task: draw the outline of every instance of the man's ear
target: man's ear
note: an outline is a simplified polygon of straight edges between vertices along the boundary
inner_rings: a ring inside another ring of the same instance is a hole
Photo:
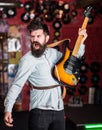
[[[49,35],[47,35],[46,38],[46,44],[49,40]]]

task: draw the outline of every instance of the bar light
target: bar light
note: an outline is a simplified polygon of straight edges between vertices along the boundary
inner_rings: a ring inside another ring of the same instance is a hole
[[[20,8],[24,6],[21,2],[0,2],[0,7],[16,7]]]
[[[85,124],[85,126],[83,126],[87,129],[97,128],[101,128],[99,129],[102,130],[102,124],[100,123],[97,124]]]

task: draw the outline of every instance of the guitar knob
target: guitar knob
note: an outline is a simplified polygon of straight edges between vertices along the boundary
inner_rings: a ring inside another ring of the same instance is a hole
[[[77,85],[77,82],[75,78],[72,78],[74,85]]]

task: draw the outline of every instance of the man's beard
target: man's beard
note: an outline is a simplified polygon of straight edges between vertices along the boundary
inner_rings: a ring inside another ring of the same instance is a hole
[[[31,42],[31,49],[32,55],[36,57],[40,57],[44,52],[47,46],[47,44],[41,45],[41,44],[37,42],[33,42],[32,44]],[[33,46],[33,44],[35,44],[39,45],[39,49],[35,49]]]

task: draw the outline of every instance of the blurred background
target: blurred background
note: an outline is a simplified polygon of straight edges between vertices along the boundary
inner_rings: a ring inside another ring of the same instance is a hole
[[[80,126],[84,127],[86,130],[85,124],[89,123],[90,124],[102,123],[102,114],[101,110],[102,104],[102,44],[102,0],[14,0],[16,1],[10,0],[0,0],[0,106],[1,118],[3,113],[4,108],[3,103],[6,95],[15,76],[20,59],[25,53],[29,51],[30,47],[29,35],[26,28],[30,21],[35,18],[38,17],[48,25],[50,32],[50,37],[49,44],[65,39],[69,39],[72,41],[68,45],[69,50],[73,50],[75,44],[78,36],[78,30],[82,25],[86,17],[84,14],[85,11],[87,11],[87,7],[92,7],[91,15],[90,15],[88,24],[87,25],[87,29],[88,37],[85,42],[85,54],[82,59],[80,69],[80,78],[79,82],[77,86],[70,89],[66,87],[66,93],[64,99],[65,108],[66,116],[66,124],[68,124],[66,129],[72,130]],[[23,117],[25,114],[27,119],[28,113],[24,114],[29,110],[29,85],[25,84],[22,91],[17,100],[14,106],[14,112],[18,112],[13,115],[17,118],[18,123],[18,118],[22,113]],[[63,48],[61,44],[55,48],[62,51]],[[2,127],[2,130],[7,129],[4,127]],[[100,125],[99,130],[102,129]],[[91,112],[91,117],[89,116]],[[17,128],[12,128],[15,130]],[[22,130],[25,128],[21,128]],[[22,122],[23,118],[21,121]],[[16,125],[19,126],[21,125]],[[82,129],[84,128],[79,128]]]

